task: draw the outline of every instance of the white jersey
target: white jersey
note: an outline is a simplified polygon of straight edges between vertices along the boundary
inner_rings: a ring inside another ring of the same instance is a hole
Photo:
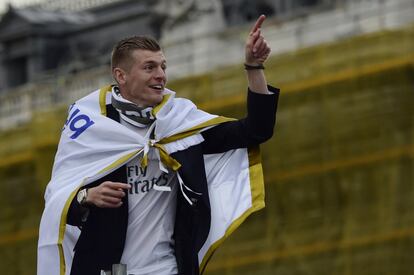
[[[174,252],[174,244],[173,237],[176,206],[177,178],[173,172],[166,173],[160,170],[159,163],[154,150],[150,150],[148,154],[148,165],[144,168],[140,166],[140,157],[136,157],[127,164],[126,168],[128,182],[131,186],[128,196],[129,211],[127,231],[124,250],[121,260],[121,263],[127,264],[127,274],[140,275],[147,275],[151,274],[164,275],[178,274],[177,265]],[[133,126],[121,119],[122,124],[142,135],[149,135],[150,129],[146,128],[144,129]],[[153,189],[154,185],[171,187],[171,191],[160,191]]]

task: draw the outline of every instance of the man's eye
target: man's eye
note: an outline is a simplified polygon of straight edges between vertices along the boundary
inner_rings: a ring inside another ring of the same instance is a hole
[[[151,65],[147,65],[149,66],[145,66],[144,69],[147,70],[152,70],[153,68],[153,66]]]

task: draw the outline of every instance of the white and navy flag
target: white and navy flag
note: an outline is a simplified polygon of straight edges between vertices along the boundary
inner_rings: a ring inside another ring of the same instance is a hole
[[[79,100],[69,108],[68,118],[62,130],[51,178],[45,192],[45,207],[39,228],[37,275],[57,274],[61,275],[70,274],[73,257],[73,249],[81,232],[77,227],[66,224],[67,214],[71,201],[81,187],[107,175],[138,155],[145,159],[150,149],[154,150],[159,159],[160,169],[178,170],[179,165],[168,155],[176,151],[182,150],[203,140],[199,132],[231,119],[209,114],[196,108],[192,102],[186,99],[176,98],[173,91],[166,89],[162,102],[152,110],[155,117],[155,139],[145,139],[133,131],[106,116],[106,104],[110,104],[112,86],[107,86]],[[213,252],[244,220],[251,213],[264,207],[264,192],[262,171],[258,149],[252,150],[242,148],[221,154],[205,155],[205,162],[211,208],[211,227],[208,238],[198,254],[201,270],[203,270]]]

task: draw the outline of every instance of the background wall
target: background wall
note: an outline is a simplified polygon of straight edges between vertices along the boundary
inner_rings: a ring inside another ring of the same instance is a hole
[[[414,206],[414,107],[414,25],[345,37],[277,54],[267,62],[265,71],[269,82],[281,88],[277,125],[274,137],[261,147],[266,185],[266,208],[250,217],[218,250],[207,267],[206,274],[271,274],[410,275],[414,269],[414,217],[411,210]],[[0,109],[2,121],[11,121],[15,114],[21,115],[21,123],[14,122],[14,127],[5,127],[0,132],[0,274],[35,274],[36,262],[37,231],[43,206],[43,192],[48,181],[61,128],[66,118],[66,107],[59,99],[74,100],[89,90],[78,83],[89,81],[91,86],[105,85],[110,78],[105,68],[100,68],[65,78],[58,78],[53,85],[39,84],[18,89],[15,94],[0,98],[4,102],[26,102],[31,108]],[[202,109],[227,116],[242,117],[245,112],[245,80],[241,62],[200,74],[176,78],[168,84],[171,89],[178,91],[178,96],[189,97]],[[69,95],[55,91],[75,90]],[[32,102],[33,90],[40,95]]]

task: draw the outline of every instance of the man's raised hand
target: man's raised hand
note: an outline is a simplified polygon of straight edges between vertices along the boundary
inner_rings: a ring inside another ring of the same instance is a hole
[[[259,65],[264,63],[267,59],[271,51],[271,49],[261,33],[261,28],[262,24],[266,18],[266,15],[261,15],[257,20],[255,24],[251,30],[248,36],[245,46],[245,63],[249,65]]]

